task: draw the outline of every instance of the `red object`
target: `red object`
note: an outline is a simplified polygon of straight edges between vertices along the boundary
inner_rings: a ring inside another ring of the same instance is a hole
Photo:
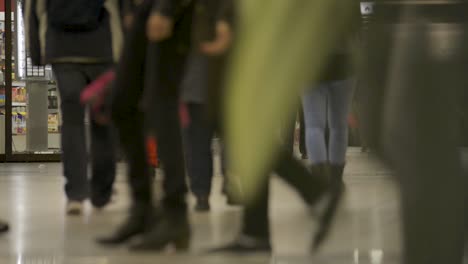
[[[82,91],[80,99],[83,104],[92,104],[94,108],[99,106],[103,101],[105,99],[103,98],[107,91],[108,84],[115,79],[115,73],[112,69],[103,74],[90,84]]]
[[[152,136],[148,136],[146,140],[146,144],[147,152],[148,162],[152,167],[157,168],[159,165],[158,155],[156,139]]]

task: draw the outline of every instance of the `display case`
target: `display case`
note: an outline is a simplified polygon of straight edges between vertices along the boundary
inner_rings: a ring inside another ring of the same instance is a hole
[[[57,88],[50,66],[36,67],[32,65],[26,49],[24,20],[23,15],[24,0],[14,0],[10,3],[0,0],[3,5],[0,4],[0,85],[0,129],[3,133],[0,137],[0,156],[7,161],[38,161],[59,160],[60,152],[60,123],[59,100]]]

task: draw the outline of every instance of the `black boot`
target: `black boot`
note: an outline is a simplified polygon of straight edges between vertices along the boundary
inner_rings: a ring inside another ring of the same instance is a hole
[[[317,231],[314,236],[313,243],[313,250],[316,251],[327,237],[335,216],[343,194],[344,188],[343,179],[343,175],[344,165],[329,165],[331,166],[326,166],[324,172],[329,174],[330,180],[329,198],[326,206],[323,213],[319,219],[319,226]]]
[[[324,163],[315,164],[310,166],[309,170],[311,175],[310,184],[307,193],[302,194],[303,198],[310,206],[314,206],[328,191],[330,187],[330,176],[328,164]]]
[[[330,172],[331,176],[330,181],[332,189],[337,189],[335,190],[344,189],[345,185],[344,181],[343,180],[344,165],[330,165]]]
[[[126,242],[132,238],[143,233],[146,229],[150,221],[151,222],[157,222],[160,216],[151,206],[136,206],[130,210],[130,214],[126,220],[111,236],[99,238],[97,240],[98,243],[104,245],[118,245]]]
[[[178,251],[188,251],[190,244],[191,231],[186,210],[180,210],[175,212],[171,212],[166,210],[163,214],[161,220],[154,224],[143,236],[142,241],[135,244],[130,247],[131,250],[140,251],[160,251],[164,249],[168,246],[173,246]]]

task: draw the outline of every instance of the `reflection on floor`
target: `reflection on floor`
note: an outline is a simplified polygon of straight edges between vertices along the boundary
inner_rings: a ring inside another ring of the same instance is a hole
[[[133,263],[143,264],[150,263],[167,264],[180,263],[202,264],[235,263],[251,264],[258,263],[296,264],[310,263],[352,264],[389,264],[398,263],[400,243],[398,201],[398,194],[388,172],[365,154],[350,151],[345,179],[347,186],[346,198],[340,210],[334,231],[328,242],[318,254],[311,256],[308,252],[314,221],[296,194],[280,181],[275,179],[273,184],[271,208],[274,257],[256,255],[243,257],[228,255],[208,255],[205,250],[229,241],[235,237],[240,225],[239,220],[241,209],[227,206],[224,198],[220,194],[221,178],[216,176],[212,199],[212,212],[207,214],[190,213],[194,232],[191,252],[185,255],[163,254],[132,254],[124,247],[110,249],[97,246],[93,241],[96,236],[109,233],[125,216],[125,211],[128,204],[128,193],[122,167],[120,171],[117,185],[118,193],[115,203],[101,212],[97,212],[88,207],[85,215],[80,217],[65,217],[64,208],[65,200],[62,193],[61,165],[57,164],[0,164],[0,216],[11,221],[12,227],[11,233],[0,238],[0,263],[54,263],[88,264]]]

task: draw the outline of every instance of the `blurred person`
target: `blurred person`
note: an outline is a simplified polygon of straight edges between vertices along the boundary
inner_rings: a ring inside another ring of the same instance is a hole
[[[223,134],[221,115],[222,109],[219,105],[223,88],[223,76],[230,45],[230,40],[223,45],[210,45],[205,40],[213,38],[216,32],[229,36],[231,29],[225,25],[232,25],[233,19],[232,0],[215,1],[211,0],[199,0],[196,4],[197,13],[194,22],[194,40],[195,44],[188,62],[184,80],[182,84],[182,99],[187,106],[190,122],[185,130],[185,138],[187,157],[187,167],[191,182],[191,189],[197,200],[195,211],[208,211],[210,207],[209,200],[213,174],[213,164],[212,141],[215,133],[222,139]],[[221,168],[225,178],[223,190],[230,200],[228,192],[228,180],[225,171],[223,144],[221,142]]]
[[[255,198],[244,203],[245,208],[242,220],[242,230],[236,239],[227,245],[211,250],[215,253],[221,252],[244,253],[263,252],[270,253],[272,249],[270,238],[270,230],[268,209],[269,199],[269,181],[271,172],[275,172],[298,192],[301,197],[308,205],[313,206],[317,204],[328,192],[328,175],[326,171],[313,170],[309,171],[307,167],[293,157],[292,146],[287,144],[289,137],[283,136],[286,140],[285,145],[280,154],[272,164],[270,169],[265,171]],[[337,199],[329,199],[325,210],[321,216],[318,231],[316,234],[314,244],[320,244],[326,235],[330,227],[329,223],[336,208]],[[232,42],[235,37],[232,30],[218,31],[209,45],[215,47],[219,45]],[[288,136],[292,126],[288,126]],[[226,26],[232,27],[231,23],[226,23]],[[288,124],[293,123],[288,120]]]
[[[118,55],[121,34],[120,29],[120,19],[118,13],[118,4],[116,0],[101,0],[95,1],[91,4],[84,0],[71,0],[66,2],[59,0],[32,0],[26,2],[26,21],[28,42],[33,64],[38,65],[51,64],[57,80],[59,92],[61,98],[62,128],[62,155],[64,170],[64,175],[66,179],[65,192],[68,200],[67,205],[67,214],[81,214],[83,209],[83,202],[89,197],[94,208],[101,208],[107,205],[111,200],[113,184],[115,179],[115,149],[111,125],[103,125],[96,122],[91,113],[91,178],[88,180],[88,158],[86,146],[85,107],[80,104],[80,93],[86,86],[112,66]],[[78,14],[75,10],[82,10]]]
[[[330,179],[333,189],[339,191],[344,184],[343,179],[343,174],[345,163],[346,152],[348,145],[348,118],[352,95],[352,71],[351,66],[352,40],[355,30],[350,30],[340,41],[342,47],[337,48],[329,54],[325,66],[315,86],[306,90],[302,97],[302,103],[304,111],[304,118],[306,126],[306,141],[309,159],[313,167],[318,167],[319,171],[325,169],[330,170]],[[327,127],[328,129],[328,143],[326,137]]]
[[[189,60],[187,70],[183,84],[183,94],[182,99],[187,107],[190,121],[184,132],[184,142],[186,153],[186,160],[188,173],[190,180],[191,190],[196,198],[196,203],[195,210],[200,212],[209,211],[210,207],[209,199],[211,191],[213,173],[213,160],[212,143],[215,132],[215,127],[208,117],[205,100],[207,80],[207,67],[208,59],[203,55],[198,52],[193,52]]]
[[[385,2],[376,2],[375,10],[366,40],[368,48],[363,69],[362,92],[369,98],[362,116],[366,142],[396,173],[396,177],[400,186],[403,229],[403,263],[411,264],[454,263],[462,263],[464,238],[463,229],[466,223],[465,199],[466,189],[466,178],[462,176],[459,147],[461,142],[458,111],[461,92],[466,86],[468,30],[466,16],[468,5],[467,1],[446,1],[442,2],[418,1],[407,1]]]
[[[142,236],[141,240],[130,247],[134,250],[162,250],[168,245],[172,245],[179,250],[188,250],[191,233],[187,213],[186,197],[187,192],[179,117],[179,90],[186,58],[190,49],[191,28],[193,1],[145,0],[143,1],[125,1],[124,6],[128,8],[124,15],[126,24],[129,28],[120,62],[116,70],[116,76],[112,106],[112,116],[119,130],[120,140],[125,151],[129,165],[128,177],[132,196],[132,204],[128,218],[111,236],[98,239],[99,243],[109,245],[121,244],[138,235]],[[160,206],[154,209],[151,176],[146,157],[144,140],[145,136],[143,128],[150,126],[156,135],[159,156],[164,168],[164,177],[163,188],[165,192]],[[150,124],[143,124],[146,120]]]

